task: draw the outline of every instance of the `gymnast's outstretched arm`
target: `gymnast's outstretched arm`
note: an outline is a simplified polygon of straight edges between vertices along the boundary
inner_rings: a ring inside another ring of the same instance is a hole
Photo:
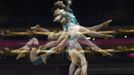
[[[89,29],[82,26],[76,24],[76,26],[75,24],[71,26],[75,26],[73,27],[74,32],[75,30],[80,32],[84,34],[86,34],[93,37],[99,37],[103,38],[104,37],[109,38],[110,36],[110,38],[114,36],[111,36],[113,35],[103,34],[102,33],[95,31],[98,30],[103,27],[107,26],[112,20],[109,20],[99,25],[91,27]],[[61,20],[62,20],[62,19],[61,18]]]
[[[96,31],[104,27],[107,27],[112,21],[113,20],[109,20],[107,21],[106,21],[98,25],[92,26],[94,27],[89,27],[88,29],[92,31]]]
[[[48,32],[48,39],[59,39],[59,37],[65,32],[61,31],[56,33],[57,32],[49,32],[51,31],[42,27],[39,27],[41,26],[37,24],[37,25],[30,28],[34,31],[44,32]]]
[[[92,37],[99,37],[104,38],[105,37],[110,38],[114,37],[112,35],[104,34],[103,34],[99,32],[90,30],[82,26],[78,26],[81,28],[77,29],[77,30],[82,33],[85,34],[86,34]],[[75,31],[75,30],[74,29],[74,31]]]
[[[46,63],[46,58],[50,55],[56,53],[62,52],[63,48],[65,48],[67,44],[67,42],[68,36],[62,40],[56,47],[54,47],[47,51],[46,52],[45,54],[41,55],[41,57],[44,63],[45,61]]]
[[[41,47],[44,47],[45,49],[50,48],[56,46],[67,37],[67,32],[63,31],[64,32],[60,32],[58,40],[53,41],[49,42],[46,44]],[[53,38],[55,37],[53,36],[52,36]],[[61,35],[60,36],[60,34],[61,34]]]
[[[50,30],[40,27],[40,25],[38,24],[36,25],[32,27],[31,26],[31,30],[35,31],[44,32],[50,32]]]
[[[81,34],[77,34],[82,38],[78,38],[78,42],[85,45],[89,46],[92,50],[103,54],[103,55],[107,55],[112,56],[112,54],[100,48],[89,40],[85,38],[87,37],[86,36]]]
[[[113,35],[105,34],[99,33],[101,32],[90,31],[88,35],[92,37],[96,37],[105,38],[113,38],[114,36]]]

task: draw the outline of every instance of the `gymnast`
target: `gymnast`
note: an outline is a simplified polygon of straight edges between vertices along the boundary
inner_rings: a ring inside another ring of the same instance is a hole
[[[75,71],[74,75],[76,74],[76,75],[80,73],[82,74],[80,75],[86,75],[87,63],[83,52],[79,50],[82,50],[81,46],[78,44],[80,43],[88,45],[90,47],[97,52],[99,52],[103,54],[110,55],[111,55],[111,54],[99,48],[99,47],[92,43],[88,40],[87,41],[86,36],[83,35],[83,33],[90,34],[90,36],[101,37],[112,37],[111,35],[107,35],[101,34],[95,31],[102,27],[104,26],[102,25],[100,25],[87,29],[84,27],[80,26],[72,12],[66,11],[64,10],[66,9],[61,9],[57,8],[54,13],[55,18],[54,21],[56,21],[60,22],[63,26],[64,31],[62,32],[60,32],[58,40],[54,41],[51,42],[45,45],[44,47],[48,48],[49,47],[53,47],[44,54],[38,57],[33,57],[37,55],[36,52],[37,48],[33,50],[31,50],[30,54],[30,58],[32,59],[31,61],[39,59],[39,57],[41,57],[44,63],[45,61],[46,63],[46,57],[51,54],[59,52],[61,52],[61,49],[65,48],[67,45],[69,53],[72,63],[71,66],[72,64],[74,65],[73,69],[79,62],[79,66],[83,67],[82,68],[78,67],[79,68]],[[63,4],[60,0],[59,4],[57,1],[57,6],[58,4],[63,5]],[[29,44],[25,44],[27,45],[22,48],[28,47],[26,46]],[[71,75],[73,75],[71,71],[70,74]],[[108,23],[112,21],[110,20],[109,20]],[[106,24],[104,23],[103,23],[104,25]],[[41,29],[42,31],[44,30],[42,29]],[[60,14],[58,13],[61,12]],[[61,16],[63,17],[58,17]],[[33,40],[32,42],[34,43]],[[33,29],[32,27],[31,29]],[[89,30],[90,29],[92,30]],[[34,58],[36,59],[33,59]],[[72,68],[71,69],[72,71]]]

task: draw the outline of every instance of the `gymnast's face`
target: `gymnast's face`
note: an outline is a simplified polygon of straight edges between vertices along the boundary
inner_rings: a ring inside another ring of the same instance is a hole
[[[57,8],[54,12],[54,22],[58,22],[64,24],[62,23],[66,23],[66,17],[65,19],[66,11],[63,9],[61,9]]]
[[[55,1],[54,8],[54,12],[53,17],[54,15],[54,20],[52,21],[57,22],[58,22],[62,24],[62,25],[66,23],[66,18],[65,17],[66,13],[65,9],[66,11],[66,7],[63,2],[64,1],[57,1],[56,3]]]

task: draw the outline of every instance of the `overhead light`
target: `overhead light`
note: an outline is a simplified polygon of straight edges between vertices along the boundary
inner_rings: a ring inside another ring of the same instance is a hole
[[[127,38],[129,36],[125,35],[124,38]]]
[[[95,38],[92,39],[95,40]]]
[[[91,37],[87,37],[86,39],[91,39]]]

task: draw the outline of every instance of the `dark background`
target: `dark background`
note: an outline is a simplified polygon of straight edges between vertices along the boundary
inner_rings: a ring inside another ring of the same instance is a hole
[[[74,0],[72,8],[78,20],[82,25],[87,26],[92,26],[100,23],[107,20],[112,19],[113,21],[110,26],[133,26],[134,24],[134,8],[133,10],[134,4],[134,0]],[[53,3],[57,0],[0,0],[0,28],[5,27],[12,28],[25,27],[23,28],[32,26],[36,24],[39,24],[44,27],[57,27],[61,26],[57,23],[54,23],[52,14],[51,9],[53,5]],[[0,75],[68,75],[68,70],[70,62],[67,58],[66,55],[58,55],[50,57],[50,58],[47,65],[41,64],[43,65],[36,66],[31,63],[28,58],[24,58],[17,61],[15,60],[15,56],[2,56],[1,54],[0,59]],[[87,59],[89,63],[88,69],[89,75],[133,75],[134,73],[134,59],[132,58],[128,58],[125,54],[121,53],[113,53],[113,57],[102,57],[101,55],[95,56],[97,55],[87,55]],[[6,38],[1,38],[3,39],[1,40],[6,39]],[[8,40],[9,38],[12,39],[9,36]],[[26,37],[26,39],[30,39],[28,38]]]
[[[76,15],[78,20],[82,25],[86,26],[90,26],[95,25],[104,21],[108,20],[109,19],[113,19],[112,26],[116,26],[133,25],[134,17],[133,18],[134,14],[133,15],[134,11],[133,9],[134,5],[134,1],[132,0],[74,0],[72,8],[74,11],[75,15]],[[53,3],[57,0],[0,0],[0,27],[28,27],[32,26],[36,24],[41,24],[41,25],[46,27],[59,26],[57,23],[53,23],[53,18],[52,14],[51,9],[53,5]]]

